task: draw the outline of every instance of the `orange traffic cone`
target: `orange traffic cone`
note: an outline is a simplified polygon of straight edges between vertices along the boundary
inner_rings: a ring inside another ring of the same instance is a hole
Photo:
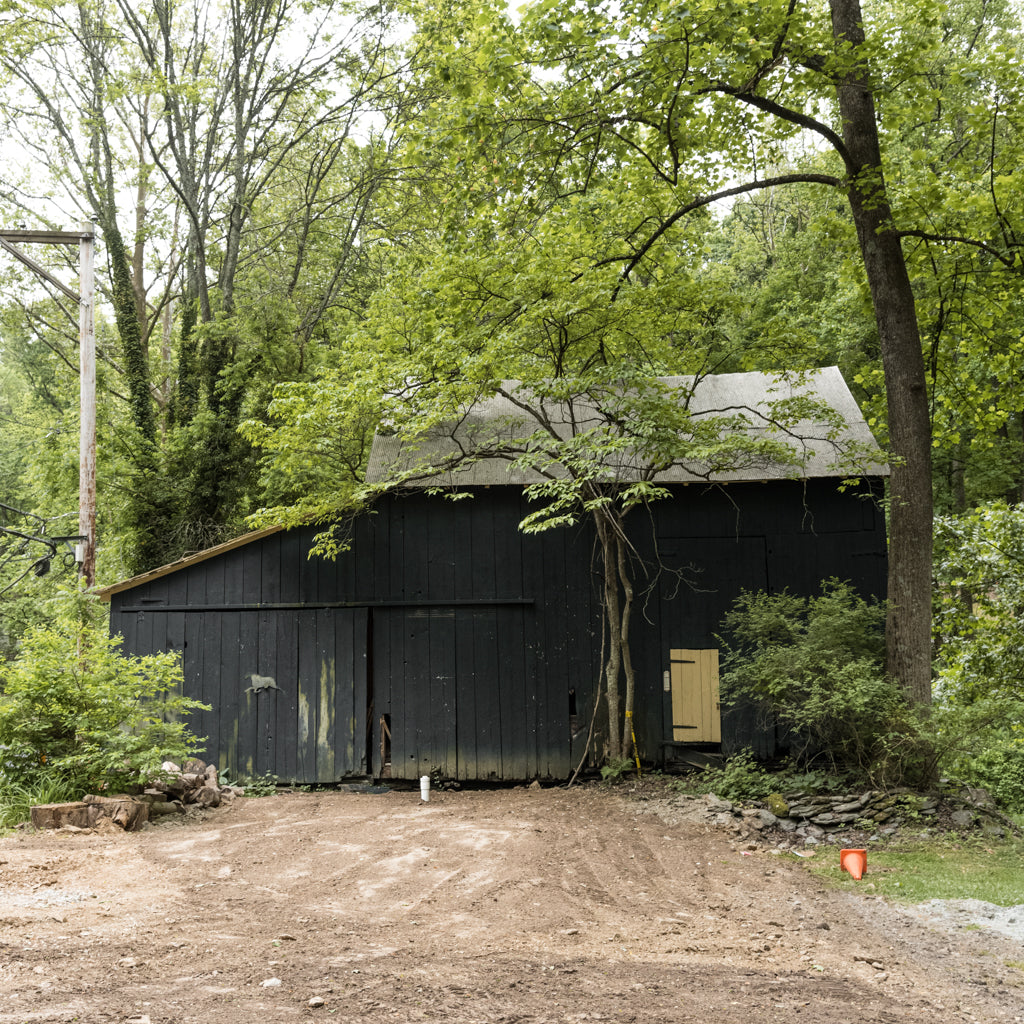
[[[860,880],[866,870],[867,860],[866,849],[843,849],[840,853],[840,863],[841,869],[846,871],[851,875],[854,880]]]

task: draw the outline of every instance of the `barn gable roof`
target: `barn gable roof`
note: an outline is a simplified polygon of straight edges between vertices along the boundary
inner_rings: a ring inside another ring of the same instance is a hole
[[[281,531],[284,527],[273,526],[250,532],[210,548],[186,555],[172,563],[158,567],[147,572],[105,587],[96,588],[94,593],[103,600],[109,602],[113,595],[167,575],[187,567],[207,560],[244,546]]]
[[[776,479],[888,475],[884,458],[838,368],[832,366],[793,376],[756,372],[704,376],[694,386],[694,377],[658,377],[665,388],[690,397],[688,409],[695,419],[735,415],[746,419],[742,429],[748,436],[775,436],[793,447],[800,463],[796,466],[759,457],[746,459],[718,473],[699,463],[681,460],[655,476],[656,483],[684,483],[696,481],[734,482]],[[453,487],[481,485],[529,485],[542,479],[535,471],[512,464],[509,450],[538,430],[538,422],[501,393],[474,404],[459,421],[432,432],[412,445],[395,435],[376,435],[370,452],[366,482],[380,484],[406,475],[411,485]],[[771,425],[768,409],[773,401],[802,396],[823,403],[838,415],[841,426],[806,420],[784,433]],[[562,439],[601,423],[600,413],[577,400],[570,409],[565,403],[542,403],[547,420]],[[613,470],[618,480],[639,479],[639,472],[630,468],[628,454],[618,454]],[[518,381],[505,381],[502,391],[523,394]],[[857,463],[851,466],[850,453],[856,453]],[[487,451],[501,452],[505,454],[488,456]]]
[[[755,415],[770,402],[791,395],[805,395],[823,402],[838,413],[844,425],[837,433],[830,425],[807,422],[793,429],[792,434],[799,438],[802,458],[800,467],[755,460],[725,473],[711,474],[710,479],[721,483],[805,477],[849,477],[855,470],[838,455],[853,448],[868,457],[855,471],[870,476],[888,475],[883,456],[838,368],[830,367],[804,373],[797,382],[760,372],[705,376],[696,388],[689,408],[694,415],[716,416],[728,411],[753,410],[747,429],[752,433],[771,429]],[[528,437],[537,426],[527,422],[521,409],[500,394],[473,406],[454,429],[423,440],[417,449],[404,448],[394,436],[378,435],[374,440],[367,471],[367,483],[387,482],[397,472],[415,470],[418,466],[443,464],[461,444],[470,450],[507,437]],[[447,472],[421,475],[410,486],[528,485],[540,477],[511,465],[507,458],[482,458]],[[254,531],[127,580],[94,591],[105,602],[118,593],[234,550],[282,530],[281,526]],[[699,468],[675,465],[655,478],[658,483],[684,483],[709,479]],[[565,410],[548,409],[558,429],[568,436],[573,427]],[[663,376],[659,381],[667,387],[689,391],[693,378]],[[576,429],[587,423],[586,410],[577,404],[572,413]],[[505,382],[514,393],[516,382]],[[623,465],[615,469],[623,478]]]

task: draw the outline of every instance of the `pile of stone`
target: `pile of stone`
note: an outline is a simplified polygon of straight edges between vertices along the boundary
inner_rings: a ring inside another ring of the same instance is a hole
[[[849,827],[873,828],[884,825],[891,820],[911,815],[934,816],[940,803],[937,798],[904,792],[887,794],[877,790],[870,790],[857,795],[810,795],[803,791],[793,791],[769,800],[769,808],[780,818],[788,818],[796,822],[810,822],[828,831]]]
[[[794,826],[799,830],[811,826],[815,835],[851,829],[888,834],[905,825],[922,826],[927,829],[934,826],[961,831],[977,828],[990,833],[1002,835],[1006,829],[1016,832],[1016,826],[998,810],[987,791],[975,787],[946,785],[938,796],[916,793],[903,789],[888,793],[875,790],[843,796],[808,795],[801,790],[771,797],[767,804],[780,819],[779,825],[785,830]]]
[[[952,829],[960,831],[976,828],[995,835],[1018,829],[996,810],[988,794],[981,790],[964,787],[944,790],[940,797],[903,790],[887,793],[877,790],[841,795],[821,795],[798,791],[772,794],[762,806],[740,806],[712,794],[694,795],[677,794],[667,800],[640,798],[649,810],[668,822],[695,821],[727,829],[739,839],[773,836],[772,842],[782,846],[811,846],[822,843],[845,842],[854,832],[858,843],[874,836],[886,836],[912,825],[919,830],[935,828]]]
[[[244,788],[232,785],[220,785],[217,766],[210,765],[198,758],[189,758],[181,766],[166,760],[161,766],[163,777],[150,783],[139,798],[149,803],[149,817],[170,813],[184,813],[187,807],[194,806],[200,809],[215,808],[244,794]]]

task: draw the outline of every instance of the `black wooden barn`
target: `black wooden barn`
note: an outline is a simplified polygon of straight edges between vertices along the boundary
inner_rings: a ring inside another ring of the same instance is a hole
[[[464,780],[566,779],[584,753],[600,659],[601,625],[593,534],[588,524],[525,536],[517,526],[530,510],[521,481],[501,467],[478,462],[458,482],[473,498],[454,502],[416,490],[386,495],[351,524],[351,546],[334,561],[308,557],[315,529],[260,531],[100,591],[111,604],[111,631],[123,635],[125,652],[181,651],[187,694],[212,706],[191,721],[211,758],[232,775],[273,775],[303,783],[327,783],[364,776],[412,779],[428,773]],[[851,580],[864,595],[884,596],[886,571],[880,464],[855,488],[841,489],[840,469],[809,448],[800,479],[739,472],[715,484],[666,479],[673,496],[636,515],[634,544],[698,583],[680,586],[674,573],[664,573],[634,618],[633,651],[638,683],[635,729],[642,758],[661,764],[685,747],[731,750],[750,745],[763,756],[777,752],[777,737],[751,713],[719,713],[716,639],[722,617],[741,589],[812,593],[826,576]],[[847,436],[870,444],[870,434],[837,370],[818,371],[815,390],[844,416]],[[708,378],[707,388],[763,397],[769,381],[758,373]]]

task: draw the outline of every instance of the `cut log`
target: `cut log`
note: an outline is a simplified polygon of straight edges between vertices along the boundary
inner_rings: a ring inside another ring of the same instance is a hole
[[[184,813],[184,809],[180,802],[175,801],[173,802],[164,800],[152,802],[149,807],[149,818],[151,819],[157,816],[174,813]]]
[[[149,803],[127,796],[118,796],[106,797],[87,795],[83,799],[90,807],[91,824],[95,825],[101,818],[108,818],[126,831],[135,830],[148,821]]]
[[[70,825],[80,828],[86,828],[91,827],[90,814],[90,806],[83,801],[40,805],[35,805],[30,808],[30,819],[33,826],[39,829],[55,829]]]
[[[218,788],[214,786],[203,786],[195,794],[194,802],[202,808],[213,808],[219,806],[221,799],[220,792]]]

